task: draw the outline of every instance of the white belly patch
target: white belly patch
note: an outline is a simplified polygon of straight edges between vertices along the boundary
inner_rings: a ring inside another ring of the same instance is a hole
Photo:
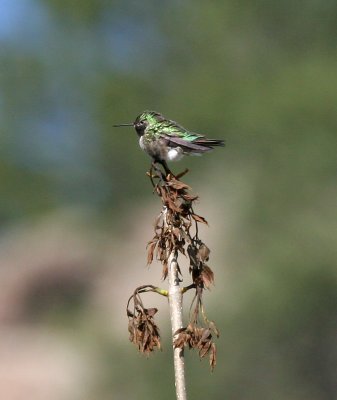
[[[145,141],[142,135],[139,140],[139,144],[142,150],[143,150],[151,157],[158,160],[173,161],[179,161],[183,157],[184,153],[182,148],[178,146],[174,148],[167,147],[164,141]]]
[[[143,140],[143,136],[141,136],[139,140],[139,144],[142,150],[145,150]]]
[[[174,148],[172,148],[168,150],[166,158],[167,161],[179,161],[183,156],[183,152],[182,148],[178,147]]]

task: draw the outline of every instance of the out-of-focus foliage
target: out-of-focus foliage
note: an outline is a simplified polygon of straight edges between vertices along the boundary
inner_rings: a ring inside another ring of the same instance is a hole
[[[174,392],[168,333],[164,352],[147,361],[136,356],[127,341],[127,323],[123,308],[137,273],[137,283],[155,283],[149,272],[144,275],[145,244],[151,235],[151,214],[155,218],[157,205],[145,175],[150,162],[139,149],[133,129],[113,130],[113,123],[131,122],[143,109],[154,109],[194,131],[225,139],[228,146],[202,158],[185,159],[172,167],[177,171],[190,166],[189,180],[200,196],[202,212],[210,223],[208,244],[218,251],[210,256],[217,284],[209,297],[209,312],[221,325],[217,370],[211,376],[206,365],[196,363],[196,355],[187,356],[188,389],[192,399],[205,398],[315,400],[336,398],[336,275],[337,237],[336,233],[337,43],[337,2],[314,0],[304,2],[248,1],[175,1],[23,0],[19,2],[0,0],[0,175],[3,190],[0,201],[2,294],[0,324],[17,333],[24,343],[32,343],[24,330],[36,329],[42,337],[48,328],[65,339],[70,350],[93,362],[78,361],[78,366],[86,366],[93,398],[172,398]],[[109,312],[119,314],[117,326],[106,328]],[[144,221],[135,220],[138,210],[144,210]],[[77,388],[87,380],[78,372]],[[106,301],[109,292],[116,295],[114,303]],[[97,318],[97,309],[102,306],[103,318]],[[78,390],[77,399],[89,398]],[[73,392],[65,390],[69,398],[75,398]],[[165,303],[159,313],[166,315]],[[62,381],[67,389],[72,382]]]

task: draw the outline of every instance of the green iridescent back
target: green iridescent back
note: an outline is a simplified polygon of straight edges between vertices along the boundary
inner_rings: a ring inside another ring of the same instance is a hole
[[[178,137],[186,141],[191,142],[199,138],[203,138],[204,136],[191,132],[187,130],[183,127],[174,121],[170,120],[164,118],[161,114],[154,111],[145,111],[137,117],[135,123],[142,121],[145,121],[149,124],[145,130],[145,135],[149,140],[157,139],[162,136],[167,136]]]

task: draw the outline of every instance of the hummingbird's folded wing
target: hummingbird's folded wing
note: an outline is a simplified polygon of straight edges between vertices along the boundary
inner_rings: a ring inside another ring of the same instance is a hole
[[[182,148],[184,152],[189,153],[199,154],[204,153],[210,151],[213,147],[218,146],[223,146],[225,141],[214,139],[209,139],[202,135],[187,130],[173,121],[163,121],[158,128],[161,138],[167,140],[168,146],[174,147],[178,146]]]
[[[202,145],[197,144],[190,141],[185,140],[180,137],[166,135],[164,136],[167,141],[168,146],[175,147],[180,146],[184,151],[188,152],[192,152],[203,153],[211,150],[213,148]]]

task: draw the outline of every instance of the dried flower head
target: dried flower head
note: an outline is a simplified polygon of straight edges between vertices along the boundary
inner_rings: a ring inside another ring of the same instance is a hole
[[[129,340],[136,345],[141,353],[148,355],[156,349],[161,349],[159,329],[154,320],[154,315],[159,311],[155,308],[146,308],[144,307],[139,294],[143,292],[153,290],[154,287],[150,286],[143,286],[136,289],[133,295],[129,299],[127,307],[127,315],[129,319],[128,329],[129,333]],[[132,312],[129,308],[129,304],[132,299],[134,306]]]
[[[216,346],[212,339],[212,334],[211,329],[203,327],[199,327],[191,323],[187,327],[179,329],[176,333],[176,337],[174,340],[174,347],[182,349],[187,346],[190,349],[197,349],[199,353],[199,357],[203,358],[208,355],[211,368],[213,370],[216,364]]]

